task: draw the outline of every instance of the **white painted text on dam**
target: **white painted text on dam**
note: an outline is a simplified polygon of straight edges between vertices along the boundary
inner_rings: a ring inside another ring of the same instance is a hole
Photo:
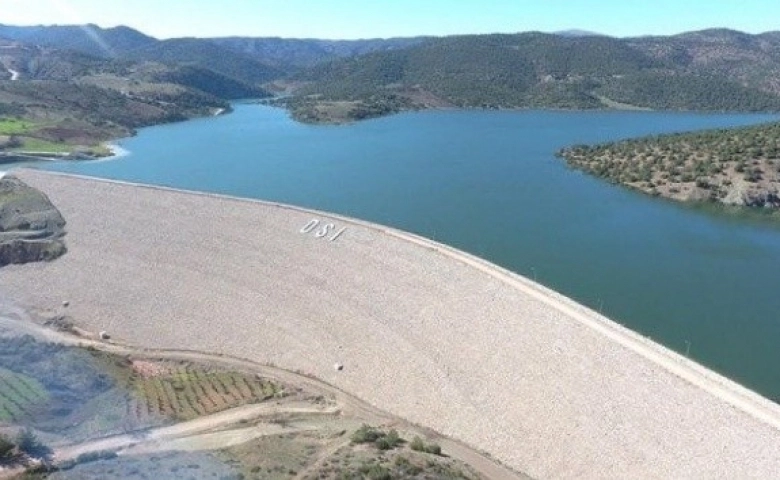
[[[314,237],[321,238],[327,237],[328,241],[334,241],[343,234],[347,227],[342,227],[338,230],[336,225],[332,223],[325,223],[318,219],[312,219],[300,229],[300,233],[305,234],[313,233]]]

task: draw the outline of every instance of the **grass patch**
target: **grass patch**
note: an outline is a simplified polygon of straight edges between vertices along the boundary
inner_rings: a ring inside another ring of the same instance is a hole
[[[14,149],[11,151],[24,152],[35,152],[58,153],[69,153],[73,151],[74,147],[66,144],[30,137],[21,137],[22,145],[19,147]]]
[[[34,123],[29,121],[13,118],[0,118],[0,135],[18,135],[28,133],[38,126]]]

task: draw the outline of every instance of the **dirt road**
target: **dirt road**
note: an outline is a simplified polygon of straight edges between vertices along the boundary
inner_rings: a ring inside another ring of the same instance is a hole
[[[85,453],[109,450],[114,451],[130,450],[122,453],[148,453],[154,451],[196,449],[213,449],[222,448],[254,439],[262,436],[296,432],[307,430],[294,426],[285,426],[274,424],[266,424],[237,429],[232,427],[268,415],[286,413],[296,413],[332,415],[338,413],[338,408],[313,408],[308,405],[294,406],[271,403],[262,403],[243,406],[169,426],[154,428],[146,431],[112,436],[80,443],[55,449],[54,459],[58,462],[74,459]]]

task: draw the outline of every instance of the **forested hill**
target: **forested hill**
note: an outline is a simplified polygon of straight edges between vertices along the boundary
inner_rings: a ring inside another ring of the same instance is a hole
[[[333,59],[357,56],[376,51],[386,51],[409,47],[424,42],[427,37],[379,39],[345,40],[298,39],[268,37],[183,38],[157,39],[126,26],[103,28],[93,24],[81,25],[13,26],[0,24],[0,38],[36,45],[74,51],[96,57],[193,64],[210,69],[242,81],[253,82],[263,82],[276,79],[302,68]]]
[[[387,114],[407,109],[446,107],[485,108],[558,108],[569,109],[624,108],[709,111],[780,111],[780,32],[752,35],[720,28],[661,37],[615,38],[582,32],[498,34],[338,41],[310,39],[250,38],[246,37],[157,39],[128,27],[101,28],[95,25],[19,27],[0,25],[0,41],[5,41],[0,78],[10,78],[16,70],[21,81],[39,79],[87,83],[127,94],[132,86],[136,100],[143,84],[182,85],[193,104],[191,92],[227,99],[263,95],[269,90],[290,93],[281,101],[299,120],[315,122],[347,121]],[[38,47],[40,54],[31,59],[11,55],[27,48]],[[159,97],[157,107],[170,100],[169,92]]]
[[[142,60],[114,59],[20,42],[0,39],[0,164],[20,158],[71,154],[78,157],[108,154],[101,142],[132,133],[136,128],[222,112],[230,109],[229,99],[268,96],[267,92],[259,86],[195,64],[150,62]]]
[[[711,111],[780,111],[780,33],[752,35],[726,30],[707,30],[667,37],[648,37],[621,39],[595,35],[573,36],[537,33],[454,36],[429,40],[407,48],[337,60],[315,66],[298,74],[294,80],[307,83],[290,103],[299,117],[314,121],[323,120],[323,105],[353,102],[359,115],[388,113],[402,109],[441,106],[488,108],[633,108]]]
[[[287,71],[301,67],[308,67],[331,60],[357,56],[378,51],[390,51],[418,45],[429,39],[429,37],[349,40],[298,39],[280,38],[226,37],[207,39],[215,44],[249,56],[257,60]]]

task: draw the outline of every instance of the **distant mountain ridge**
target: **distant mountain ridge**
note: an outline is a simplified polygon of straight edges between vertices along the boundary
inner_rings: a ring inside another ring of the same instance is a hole
[[[591,31],[578,29],[569,29],[553,32],[552,33],[556,35],[567,37],[577,37],[600,36],[609,36],[603,34]]]
[[[13,26],[0,24],[0,38],[66,50],[73,50],[93,56],[106,58],[120,56],[129,51],[154,44],[158,40],[129,27],[121,26],[104,29],[94,24],[80,25],[26,26]]]
[[[102,58],[130,58],[143,60],[191,63],[199,63],[218,61],[223,65],[219,68],[211,68],[224,73],[229,70],[245,72],[238,76],[245,80],[266,80],[282,76],[291,70],[333,59],[361,55],[366,53],[404,48],[421,43],[429,37],[351,40],[290,39],[271,37],[177,38],[161,40],[144,34],[130,27],[120,26],[104,29],[96,25],[13,26],[0,24],[0,38],[38,45],[71,50]],[[245,74],[250,70],[263,68],[268,71]],[[229,69],[225,64],[233,64]]]
[[[176,84],[222,98],[238,98],[240,93],[260,93],[264,87],[292,94],[283,101],[298,119],[328,122],[328,109],[337,109],[346,121],[411,109],[449,106],[471,108],[633,108],[712,111],[780,111],[780,32],[770,32],[756,35],[724,29],[712,29],[667,36],[616,38],[578,29],[549,34],[537,32],[502,34],[354,40],[329,40],[238,37],[157,39],[127,27],[101,28],[92,24],[79,26],[46,26],[24,27],[0,25],[0,38],[45,48],[35,59],[22,60],[23,55],[3,60],[6,69],[15,64],[23,79],[65,80],[83,75],[100,84],[98,62],[122,66],[136,80]]]
[[[303,84],[296,98],[288,102],[300,118],[320,122],[322,107],[327,102],[354,102],[360,115],[368,111],[384,114],[400,110],[445,105],[470,108],[631,108],[714,111],[780,111],[780,33],[754,35],[723,29],[712,29],[665,37],[618,38],[603,36],[571,36],[534,32],[515,34],[465,35],[431,39],[407,48],[332,61],[306,69],[292,78]]]
[[[214,43],[251,56],[267,63],[289,67],[309,67],[321,62],[342,58],[357,56],[378,51],[386,51],[407,48],[422,43],[432,37],[421,37],[378,39],[344,40],[300,39],[238,37],[210,38]]]

